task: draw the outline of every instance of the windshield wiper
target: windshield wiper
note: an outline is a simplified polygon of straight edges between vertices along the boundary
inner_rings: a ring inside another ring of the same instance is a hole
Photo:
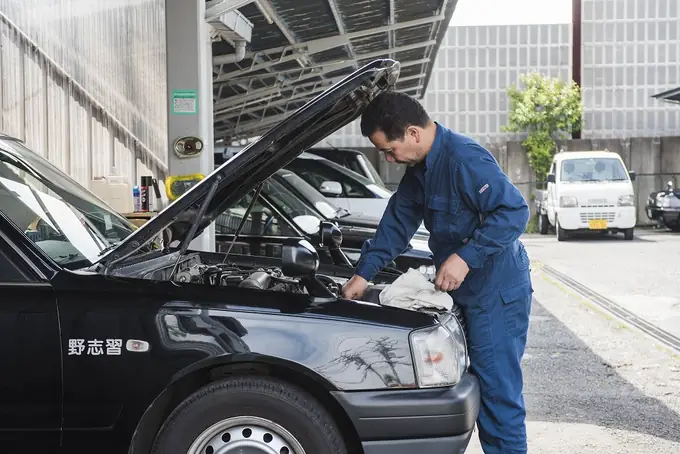
[[[102,256],[103,255],[110,250],[116,247],[120,242],[110,242],[110,245],[106,247],[99,252],[98,256]]]
[[[351,215],[351,212],[341,207],[339,207],[336,211],[334,217],[335,218],[337,219],[345,217]]]

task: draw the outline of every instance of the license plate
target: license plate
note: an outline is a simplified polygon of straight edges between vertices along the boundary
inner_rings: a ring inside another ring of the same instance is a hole
[[[606,229],[608,224],[606,220],[601,220],[597,219],[599,220],[590,220],[589,223],[589,229],[594,230],[599,230]]]

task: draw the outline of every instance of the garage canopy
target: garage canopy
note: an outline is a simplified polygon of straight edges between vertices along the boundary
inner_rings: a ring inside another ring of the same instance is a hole
[[[361,66],[377,58],[393,58],[403,65],[396,89],[422,99],[429,80],[437,53],[458,0],[211,0],[206,2],[206,16],[221,17],[231,31],[239,28],[239,21],[247,24],[250,41],[238,40],[239,34],[216,33],[213,42],[214,117],[215,139],[229,142],[261,135],[309,100]],[[229,18],[220,13],[230,10]]]
[[[661,99],[666,101],[680,103],[680,87],[673,89],[654,95],[653,96],[654,98]]]

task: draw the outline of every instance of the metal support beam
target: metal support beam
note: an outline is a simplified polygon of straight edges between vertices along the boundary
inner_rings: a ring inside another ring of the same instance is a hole
[[[292,54],[276,60],[261,64],[254,64],[249,67],[223,74],[214,79],[215,82],[223,81],[242,76],[249,73],[265,69],[296,59],[298,54]],[[429,46],[436,44],[436,40],[432,40],[399,47],[392,49],[394,53],[416,49]],[[363,54],[356,55],[358,59],[366,59],[379,57],[388,52],[386,49]],[[315,51],[310,53],[322,52],[331,48],[342,46],[342,42],[335,42],[330,41],[325,48],[320,48]],[[354,63],[350,60],[346,60],[348,66]]]
[[[215,117],[215,121],[218,122],[224,121],[239,116],[254,113],[262,110],[266,108],[270,108],[288,104],[289,103],[298,100],[302,100],[325,90],[330,86],[338,82],[343,78],[339,77],[337,78],[314,82],[310,84],[302,84],[293,87],[293,93],[290,97],[285,97],[279,100],[269,102],[265,105],[255,106],[245,109],[243,105],[227,109],[227,113]],[[312,86],[311,90],[301,92],[297,93],[297,89],[306,88],[311,85]]]
[[[247,53],[245,58],[252,59],[257,59],[258,57],[289,52],[293,52],[297,55],[304,54],[312,54],[343,46],[348,44],[350,40],[363,37],[395,30],[428,24],[446,19],[443,14],[433,16],[379,27],[372,28],[335,36],[313,40],[289,46],[284,46],[255,52]],[[214,65],[220,65],[218,56],[214,60]],[[248,69],[249,72],[255,69]],[[283,61],[278,61],[278,63],[283,63]],[[290,58],[284,61],[290,61]]]
[[[388,26],[393,26],[395,21],[395,9],[394,0],[388,0],[389,15],[388,22]],[[391,50],[395,45],[395,31],[391,29],[388,33],[388,46]],[[394,52],[391,51],[389,55],[390,59],[394,59]]]
[[[337,27],[339,36],[346,35],[346,29],[345,31],[344,21],[339,12],[335,0],[327,0]],[[358,65],[356,62],[357,58],[352,44],[349,39],[346,46],[349,55],[352,60],[354,60],[353,66],[355,70],[358,69]]]
[[[207,175],[214,170],[214,144],[212,70],[212,44],[211,35],[212,27],[206,21],[206,0],[165,0],[166,26],[168,120],[167,124],[169,175],[182,175],[200,173]],[[180,158],[173,152],[175,140],[188,136],[195,136],[202,140],[204,147],[199,156],[188,158]],[[214,225],[213,224],[191,243],[191,247],[200,250],[215,251],[215,236]]]

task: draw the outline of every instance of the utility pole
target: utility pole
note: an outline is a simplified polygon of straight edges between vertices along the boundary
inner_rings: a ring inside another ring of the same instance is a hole
[[[582,71],[581,55],[582,53],[581,27],[582,5],[582,0],[572,0],[572,80],[581,88],[582,77],[581,79]],[[572,133],[573,139],[581,139],[581,130]]]

